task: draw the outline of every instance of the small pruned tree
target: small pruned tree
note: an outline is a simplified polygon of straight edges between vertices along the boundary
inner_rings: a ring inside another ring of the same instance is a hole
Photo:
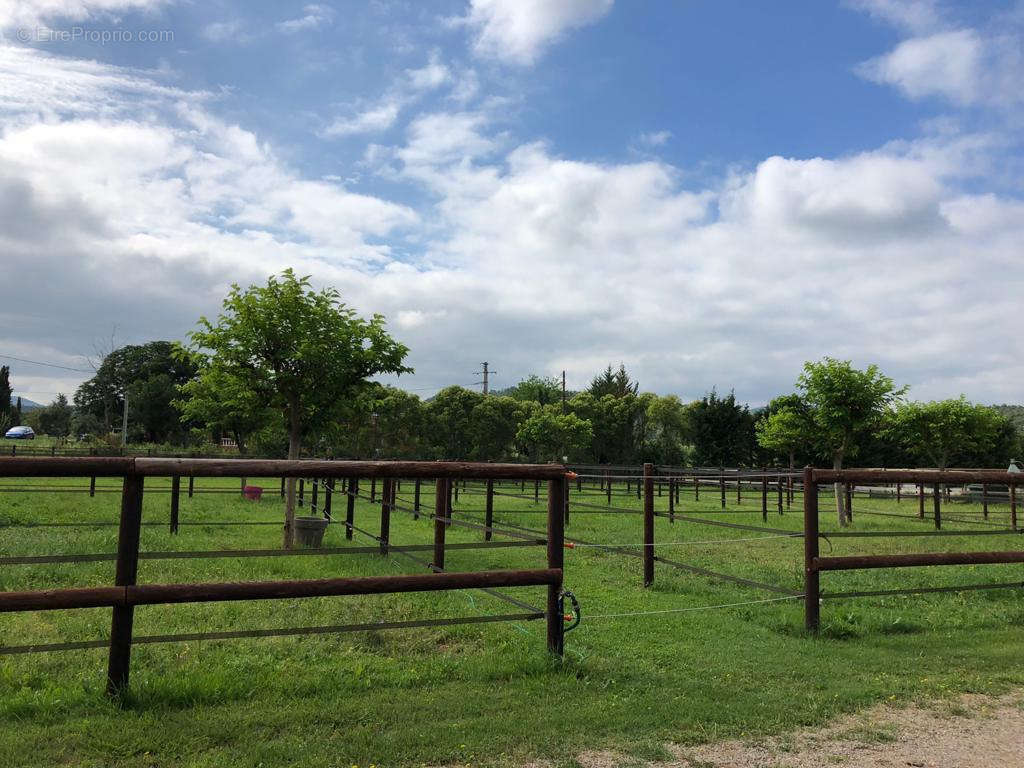
[[[818,362],[807,362],[797,381],[797,389],[808,410],[809,420],[809,436],[820,452],[831,458],[834,470],[842,469],[844,460],[856,455],[861,441],[882,424],[884,419],[906,391],[906,387],[896,388],[892,380],[881,372],[875,364],[864,370],[855,369],[849,361],[842,361],[827,357]],[[839,526],[846,526],[849,520],[845,507],[841,486],[837,483],[834,488]]]
[[[811,439],[812,429],[806,405],[798,395],[787,395],[773,399],[757,422],[755,428],[758,443],[763,450],[775,455],[787,457],[789,469],[793,469],[797,452],[806,448]]]
[[[572,413],[562,414],[559,407],[549,406],[538,410],[520,425],[516,435],[516,441],[527,447],[535,461],[552,460],[562,462],[563,456],[574,457],[585,452],[590,444],[593,437],[592,423]]]
[[[335,289],[312,290],[309,277],[298,277],[290,268],[278,276],[269,276],[266,285],[254,285],[244,290],[234,284],[223,302],[223,311],[214,322],[200,317],[198,329],[190,334],[191,352],[205,355],[236,388],[282,414],[287,430],[289,459],[299,459],[304,434],[314,433],[335,415],[375,374],[412,372],[403,363],[409,349],[396,341],[386,332],[384,316],[374,315],[367,321],[343,303]],[[294,536],[295,481],[287,482],[284,537],[284,547],[291,548]]]

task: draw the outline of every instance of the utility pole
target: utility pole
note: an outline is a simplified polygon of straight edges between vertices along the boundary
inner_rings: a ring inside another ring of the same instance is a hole
[[[566,373],[564,369],[562,372],[562,410],[563,416],[566,412]]]
[[[485,361],[481,363],[483,370],[480,372],[476,372],[476,375],[482,375],[483,379],[482,381],[483,395],[487,396],[489,392],[489,375],[496,372],[489,370],[489,363]]]

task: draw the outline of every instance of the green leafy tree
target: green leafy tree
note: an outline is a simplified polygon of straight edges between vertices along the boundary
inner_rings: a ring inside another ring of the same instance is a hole
[[[229,436],[235,441],[241,454],[246,454],[251,436],[270,424],[276,413],[251,389],[246,387],[244,381],[232,375],[205,355],[194,354],[182,348],[182,354],[190,355],[199,372],[196,377],[179,387],[180,397],[172,402],[186,422],[203,425],[214,437]]]
[[[713,390],[690,406],[689,415],[695,452],[695,460],[699,466],[749,466],[753,461],[756,442],[753,417],[748,406],[739,404],[731,391],[727,397],[721,397]]]
[[[505,395],[519,401],[531,401],[544,405],[553,404],[561,401],[561,381],[553,377],[542,377],[532,374],[530,376],[498,394]]]
[[[910,402],[900,404],[890,418],[887,428],[896,439],[900,441],[911,455],[935,468],[945,469],[954,463],[962,465],[975,464],[983,457],[989,455],[999,440],[1005,419],[995,409],[970,403],[962,396],[957,399],[927,402]]]
[[[590,423],[573,413],[562,414],[559,406],[546,406],[527,418],[519,427],[516,437],[517,441],[527,447],[534,461],[562,461],[564,456],[568,456],[571,460],[586,452],[592,439],[592,428]]]
[[[54,401],[48,406],[36,409],[37,414],[35,418],[38,422],[39,430],[46,435],[62,438],[67,437],[70,431],[73,410],[65,394],[58,394]]]
[[[592,425],[592,439],[589,457],[601,464],[612,463],[625,464],[636,463],[642,457],[647,428],[647,407],[656,396],[648,393],[641,395],[629,394],[619,397],[608,394],[596,399],[588,390],[575,395],[569,403],[570,411]]]
[[[759,417],[755,426],[756,437],[760,447],[773,456],[781,456],[786,458],[790,469],[794,468],[797,453],[806,449],[811,441],[812,427],[807,406],[798,395],[792,394],[774,398]]]
[[[312,434],[343,411],[346,403],[367,386],[369,377],[384,373],[399,374],[412,371],[403,364],[409,350],[386,333],[384,316],[374,315],[367,321],[343,304],[336,289],[312,290],[308,277],[297,277],[290,268],[278,276],[270,276],[265,286],[255,285],[244,290],[233,284],[215,323],[200,317],[198,329],[190,334],[191,352],[203,354],[239,387],[282,415],[288,434],[288,458],[298,459],[304,435]],[[293,478],[287,483],[284,546],[292,547],[294,532],[295,484]]]
[[[439,458],[447,460],[464,460],[469,458],[473,451],[473,431],[472,414],[477,405],[483,401],[484,395],[458,386],[451,386],[443,389],[429,401],[427,408]]]
[[[891,379],[880,372],[875,364],[864,370],[855,369],[849,361],[842,361],[827,357],[818,362],[807,362],[797,381],[797,389],[808,410],[811,437],[819,452],[831,458],[834,470],[842,469],[844,460],[856,456],[860,444],[877,429],[906,391],[906,387],[897,389]],[[837,482],[835,496],[839,525],[844,526],[849,523],[840,486]]]
[[[168,341],[155,341],[142,345],[128,345],[113,351],[104,358],[93,376],[79,387],[74,396],[75,409],[82,414],[90,414],[102,424],[102,431],[108,432],[119,430],[123,413],[125,392],[128,396],[129,439],[156,442],[184,442],[192,424],[182,422],[180,413],[174,404],[179,388],[197,375],[194,359],[177,353],[178,345]]]
[[[647,436],[645,441],[649,454],[644,458],[657,463],[675,465],[682,465],[688,460],[690,452],[688,442],[690,426],[687,406],[675,395],[661,397],[653,396],[648,405],[646,422]]]
[[[510,452],[516,437],[520,422],[526,418],[525,414],[527,410],[522,403],[508,396],[488,396],[480,400],[471,410],[469,420],[470,458],[481,461],[495,461],[505,458]]]

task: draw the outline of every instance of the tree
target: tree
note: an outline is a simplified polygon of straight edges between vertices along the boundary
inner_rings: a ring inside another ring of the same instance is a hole
[[[796,452],[808,445],[812,429],[807,406],[798,395],[785,395],[773,399],[757,421],[755,427],[758,444],[769,453],[786,457],[790,469],[794,469]]]
[[[227,372],[204,355],[194,354],[181,347],[181,354],[189,355],[198,370],[197,376],[179,387],[179,398],[172,401],[185,421],[202,425],[212,432],[214,437],[225,435],[232,437],[237,445],[240,454],[246,453],[250,437],[270,423],[274,413],[243,381]]]
[[[124,395],[128,393],[129,411],[129,439],[157,442],[184,442],[191,424],[183,423],[174,402],[179,395],[179,387],[193,379],[197,373],[195,357],[180,354],[176,343],[168,341],[154,341],[141,345],[126,345],[107,354],[92,377],[80,386],[74,396],[76,410],[81,414],[90,414],[102,424],[102,431],[109,432],[119,430],[124,408]]]
[[[687,439],[690,427],[687,408],[675,394],[663,397],[653,397],[647,407],[646,416],[647,435],[645,441],[649,454],[643,458],[661,464],[680,465],[686,462],[688,451]]]
[[[961,394],[961,398],[927,402],[910,402],[899,405],[887,426],[893,437],[901,442],[912,456],[928,462],[931,467],[945,469],[953,462],[963,465],[978,463],[978,459],[989,454],[999,438],[1004,417],[991,408],[970,403]]]
[[[573,413],[562,414],[558,406],[546,406],[525,420],[519,427],[516,437],[517,441],[527,446],[535,461],[551,460],[561,462],[563,456],[574,457],[586,451],[592,439],[592,424]]]
[[[279,276],[270,275],[265,286],[254,285],[245,290],[233,284],[215,324],[203,316],[189,337],[193,353],[205,354],[234,385],[281,413],[288,432],[288,458],[298,459],[304,434],[312,433],[343,410],[347,402],[368,385],[368,377],[383,373],[403,374],[413,370],[402,364],[409,349],[392,338],[385,330],[385,317],[376,314],[366,321],[345,305],[334,288],[313,291],[308,277],[297,277],[290,268]],[[291,477],[287,484],[285,518],[284,547],[292,547],[294,534],[295,482]]]
[[[608,366],[605,371],[594,378],[588,390],[591,395],[597,399],[607,395],[619,398],[638,394],[639,383],[631,379],[627,373],[624,364],[620,364],[618,370],[613,372],[612,365]]]
[[[737,403],[734,392],[723,398],[714,389],[700,400],[693,403],[690,408],[690,420],[695,451],[695,461],[700,466],[736,466],[749,465],[753,460],[755,445],[754,418],[748,406]]]
[[[819,362],[806,362],[802,373],[797,380],[797,388],[808,409],[810,430],[809,434],[820,452],[830,457],[836,470],[842,469],[844,459],[855,456],[861,441],[879,426],[892,407],[905,394],[906,388],[897,389],[891,379],[881,373],[876,365],[871,365],[865,370],[854,369],[851,362],[826,357]],[[841,484],[836,483],[835,490],[837,513],[840,526],[845,526],[849,523],[844,503]]]
[[[8,365],[0,366],[0,427],[6,428],[11,423],[13,416],[13,391],[10,382],[10,369]]]
[[[552,404],[561,401],[561,381],[553,377],[542,377],[532,374],[527,378],[520,381],[515,385],[497,394],[506,395],[518,401],[532,401],[544,405]]]
[[[515,438],[520,422],[526,418],[524,404],[508,396],[489,396],[480,400],[472,409],[469,420],[470,458],[481,461],[495,461],[506,457]]]
[[[427,408],[440,458],[447,460],[464,460],[469,458],[473,450],[472,415],[474,408],[484,400],[483,394],[457,386],[451,386],[443,389],[429,401]]]
[[[55,400],[48,406],[37,409],[38,413],[36,417],[41,432],[47,435],[55,437],[65,437],[69,434],[73,410],[64,394],[58,394]]]

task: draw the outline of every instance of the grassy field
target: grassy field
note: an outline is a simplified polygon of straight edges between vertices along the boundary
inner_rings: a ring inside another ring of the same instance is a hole
[[[566,584],[583,603],[584,623],[567,635],[565,663],[555,662],[545,651],[543,621],[283,638],[139,645],[133,649],[131,694],[119,707],[102,696],[107,652],[99,649],[0,657],[0,766],[225,766],[512,765],[538,757],[564,767],[584,748],[612,748],[637,761],[665,757],[664,742],[688,744],[727,737],[754,737],[816,722],[885,699],[900,701],[971,691],[997,692],[1024,683],[1019,657],[1024,631],[1024,597],[1015,589],[823,602],[821,637],[805,635],[800,601],[758,602],[778,595],[657,565],[655,585],[642,588],[640,559],[589,546],[566,551]],[[408,595],[141,607],[136,610],[135,635],[501,614],[519,610],[479,591]],[[119,494],[114,480],[101,481],[112,493],[21,492],[26,485],[88,487],[82,480],[2,480],[0,491],[0,556],[115,551]],[[230,493],[204,493],[181,501],[181,533],[168,534],[169,480],[149,479],[144,514],[142,551],[236,549],[279,546],[281,506],[273,479],[262,483],[273,492],[257,505]],[[799,591],[802,587],[801,539],[657,518],[659,555]],[[140,583],[350,576],[422,572],[421,565],[397,554],[301,557],[142,560]],[[825,592],[1021,580],[1021,566],[979,566],[827,573],[821,579]],[[102,639],[109,634],[109,608],[0,615],[0,641],[5,645]],[[0,590],[112,584],[114,563],[0,565]],[[1019,548],[1018,538],[994,534],[964,538],[832,539],[832,554]],[[574,504],[568,536],[638,550],[642,518],[634,512],[607,514]],[[856,499],[855,530],[929,530],[915,518],[916,500]],[[543,547],[448,551],[448,570],[544,566]],[[699,504],[688,490],[681,511],[719,520],[760,525],[759,499],[753,493],[721,514],[715,492],[702,492]],[[508,485],[496,502],[496,523],[543,529],[544,514]],[[397,545],[430,543],[433,523],[396,510],[390,539]],[[983,529],[977,507],[957,504],[946,507],[946,529]],[[456,506],[466,520],[483,515],[480,488],[469,487]],[[802,524],[799,494],[791,512],[769,515],[769,526],[798,531]],[[376,533],[379,508],[360,500],[355,524]],[[535,606],[544,606],[543,588],[505,591]],[[479,541],[481,532],[452,527],[448,542]],[[202,479],[198,490],[237,489],[237,481]],[[332,525],[325,546],[346,546],[342,525]],[[822,499],[821,530],[834,530],[834,514]],[[613,505],[638,511],[636,497],[620,494]],[[596,489],[573,500],[603,506]],[[18,526],[47,522],[91,523],[73,527]],[[1007,521],[1006,506],[994,508],[990,522]],[[689,613],[680,610],[732,603],[750,603]],[[399,504],[411,497],[411,483],[403,483]],[[359,533],[352,546],[374,544]],[[345,506],[336,496],[335,518]]]

